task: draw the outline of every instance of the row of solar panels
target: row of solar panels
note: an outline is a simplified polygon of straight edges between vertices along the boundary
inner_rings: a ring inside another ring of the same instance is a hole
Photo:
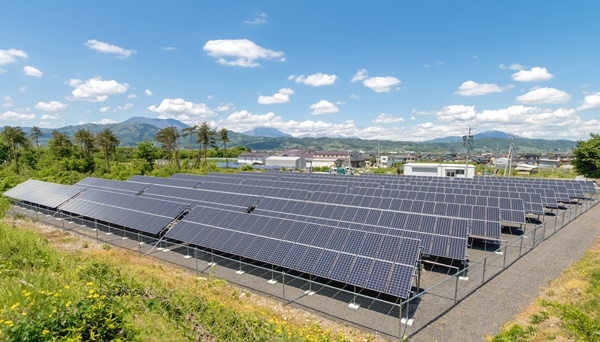
[[[138,195],[132,193],[139,189],[124,184],[129,182],[107,182],[89,179],[80,183],[94,183],[94,187],[61,185],[29,180],[4,193],[8,197],[57,209],[79,216],[119,225],[137,231],[153,234],[161,233],[170,223],[175,225],[164,234],[167,238],[271,264],[397,296],[407,299],[412,283],[412,278],[422,244],[443,244],[446,248],[450,245],[445,241],[425,238],[421,240],[414,238],[419,234],[398,229],[377,230],[375,226],[366,229],[361,225],[343,225],[331,226],[320,223],[257,215],[201,206],[192,207],[183,199],[176,201],[152,198],[149,190],[155,186],[147,184]],[[117,186],[117,191],[106,191],[97,189],[103,184],[107,186]],[[192,210],[180,222],[175,221],[187,210]],[[37,199],[54,197],[54,201],[44,200],[42,205]],[[209,191],[175,188],[200,192]],[[459,247],[465,245],[466,241],[460,241]]]

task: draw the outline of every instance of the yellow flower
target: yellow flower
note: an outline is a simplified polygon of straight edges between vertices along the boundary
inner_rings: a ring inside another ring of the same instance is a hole
[[[45,335],[49,333],[49,330],[48,329],[44,329],[42,332],[42,335]]]
[[[88,287],[89,286],[92,286],[93,284],[93,282],[89,281],[91,282],[87,282]]]
[[[93,298],[97,298],[100,297],[97,293],[93,295]]]
[[[50,319],[53,315],[54,314],[49,314],[48,316]]]
[[[20,304],[18,303],[16,303],[11,306],[11,310],[13,310],[17,308]]]
[[[71,305],[71,301],[69,301],[64,305],[67,307],[69,307]]]
[[[6,325],[10,325],[14,323],[13,322],[12,320],[8,320],[4,322]]]
[[[71,287],[69,285],[65,285],[64,287],[65,289],[69,289]]]
[[[55,308],[52,312],[52,313],[56,313],[57,311]]]
[[[91,288],[88,292],[90,293],[88,294],[93,294],[94,292],[93,288],[92,290]]]
[[[28,314],[26,312],[22,312],[22,316],[26,316]]]

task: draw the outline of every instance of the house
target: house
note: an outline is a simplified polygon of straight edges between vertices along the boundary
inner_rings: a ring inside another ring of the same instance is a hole
[[[349,164],[353,167],[362,167],[365,165],[365,161],[363,158],[361,153],[350,151],[316,151],[312,153],[312,157],[309,161],[313,167],[324,166],[331,167],[329,166],[335,165],[336,161],[340,162],[345,165]]]
[[[543,168],[551,168],[549,167],[558,168],[560,165],[560,161],[557,159],[544,158],[540,157],[540,158],[538,161],[538,166],[540,169]]]
[[[238,155],[238,164],[259,165],[265,165],[266,158],[267,159],[270,155],[271,154],[264,152],[246,152]]]
[[[465,178],[465,172],[466,164],[455,164],[433,163],[408,163],[403,165],[404,171],[404,175],[427,176],[448,177]],[[467,178],[473,178],[475,174],[475,165],[468,165],[467,174]]]

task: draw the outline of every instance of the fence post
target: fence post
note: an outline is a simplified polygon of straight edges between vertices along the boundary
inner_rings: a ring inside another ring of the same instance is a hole
[[[520,242],[519,253],[519,259],[522,255],[522,249],[524,236],[522,234],[521,236]]]
[[[284,307],[286,305],[285,292],[285,271],[282,271],[282,277],[283,293],[283,303]]]
[[[454,304],[455,306],[457,302],[458,286],[459,276],[460,272],[457,272],[456,274],[455,291],[454,300]]]
[[[536,238],[537,230],[535,227],[533,230],[533,237],[531,247],[531,249],[535,248],[536,244]]]

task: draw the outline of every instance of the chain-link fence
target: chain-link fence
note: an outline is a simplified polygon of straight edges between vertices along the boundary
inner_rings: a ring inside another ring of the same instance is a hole
[[[382,336],[401,339],[406,336],[412,336],[451,309],[458,303],[570,222],[596,204],[597,200],[583,200],[576,204],[571,204],[560,210],[548,214],[519,229],[522,235],[508,235],[491,248],[472,245],[471,250],[480,249],[478,255],[484,255],[464,268],[441,272],[437,266],[421,272],[420,289],[415,289],[412,297],[400,303],[399,299],[304,274],[214,251],[146,235],[109,224],[46,209],[28,203],[19,203],[12,210],[12,215],[24,215],[38,224],[51,224],[65,230],[94,239],[98,242],[127,249],[140,255],[153,257],[196,272],[199,277],[211,275],[280,300],[283,305],[296,305],[329,317],[349,323],[355,326],[373,331]]]

